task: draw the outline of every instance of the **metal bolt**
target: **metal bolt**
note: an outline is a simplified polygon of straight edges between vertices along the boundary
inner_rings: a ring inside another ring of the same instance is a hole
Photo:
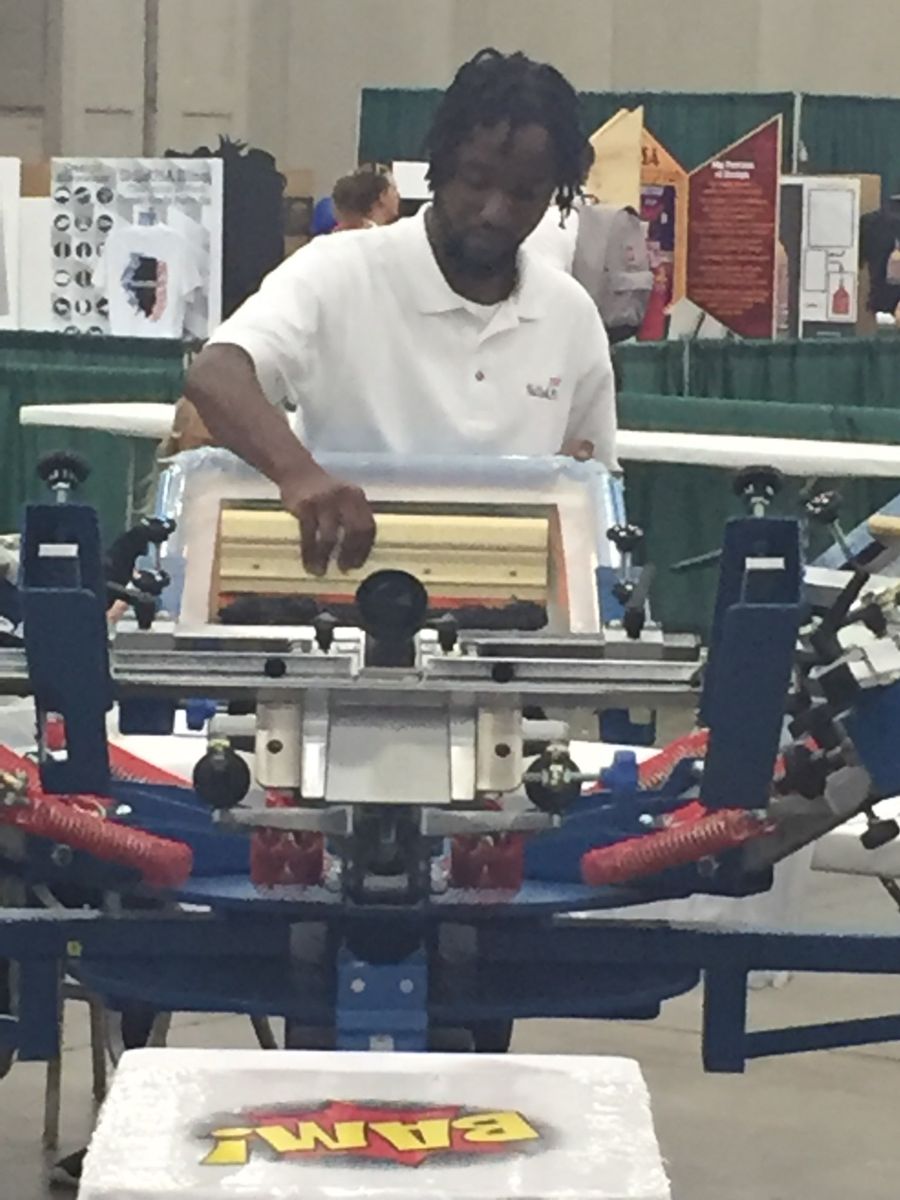
[[[52,850],[50,856],[53,863],[57,866],[63,868],[71,865],[73,858],[73,852],[71,848],[65,845],[57,844]]]
[[[409,979],[403,979],[400,984],[400,990],[402,994],[408,996],[412,994],[415,989],[415,986],[413,981]]]
[[[341,860],[334,856],[328,856],[326,862],[323,874],[323,883],[326,890],[333,892],[340,892],[342,887],[343,871]]]
[[[352,982],[350,986],[351,991],[355,994],[358,995],[362,994],[366,989],[366,984],[364,979],[360,978],[356,978]]]
[[[284,747],[282,741],[276,738],[273,738],[268,741],[266,745],[267,752],[274,755],[280,754]]]

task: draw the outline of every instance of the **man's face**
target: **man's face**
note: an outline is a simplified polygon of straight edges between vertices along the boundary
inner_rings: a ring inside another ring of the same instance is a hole
[[[370,219],[377,225],[386,225],[394,223],[400,216],[400,194],[395,184],[392,182],[379,198],[370,215]]]
[[[463,269],[486,276],[508,266],[522,243],[539,223],[555,191],[555,166],[548,131],[534,123],[511,130],[508,121],[489,127],[479,126],[458,148],[454,174],[436,189],[434,207],[439,233],[446,252]]]

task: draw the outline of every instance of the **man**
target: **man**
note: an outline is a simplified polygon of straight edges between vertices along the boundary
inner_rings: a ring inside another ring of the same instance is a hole
[[[299,519],[304,563],[312,573],[323,574],[335,552],[340,569],[354,569],[366,562],[376,531],[364,492],[328,474],[314,459],[319,451],[540,455],[564,452],[615,464],[615,404],[608,341],[595,307],[577,282],[518,249],[540,221],[553,197],[565,213],[579,193],[590,151],[580,126],[578,95],[558,71],[524,57],[485,50],[461,68],[439,107],[429,138],[429,178],[435,202],[418,216],[382,229],[318,240],[278,268],[248,302],[218,330],[190,370],[185,390],[217,443],[231,449],[277,484],[285,508]]]
[[[369,228],[391,224],[398,219],[400,211],[400,195],[392,178],[386,174],[363,168],[338,180],[332,192],[332,199],[337,220],[334,232]]]

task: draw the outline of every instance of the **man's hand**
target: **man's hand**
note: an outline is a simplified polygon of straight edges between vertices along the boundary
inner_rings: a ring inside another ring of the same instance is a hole
[[[313,575],[324,575],[332,558],[337,550],[337,566],[343,571],[358,569],[366,562],[375,540],[376,526],[367,498],[361,489],[337,479],[313,463],[301,473],[281,485],[281,497],[284,508],[298,519],[300,526],[302,557],[305,568]]]

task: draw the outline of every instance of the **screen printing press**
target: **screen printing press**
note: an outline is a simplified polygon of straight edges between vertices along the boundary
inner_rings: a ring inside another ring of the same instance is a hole
[[[0,1043],[24,1060],[57,1058],[60,967],[112,1010],[231,1012],[285,1019],[287,1046],[347,1050],[506,1049],[513,1020],[533,1016],[653,1018],[665,999],[705,982],[704,1065],[737,1072],[758,1055],[900,1037],[900,1017],[747,1033],[747,976],[756,969],[896,973],[898,938],[719,928],[583,917],[675,898],[765,895],[776,865],[855,818],[870,850],[891,841],[898,827],[873,807],[900,792],[900,622],[891,570],[900,545],[900,523],[890,514],[872,521],[864,551],[847,548],[828,496],[814,496],[798,516],[771,515],[779,477],[770,467],[741,472],[735,486],[747,513],[726,526],[711,644],[660,630],[647,609],[650,572],[633,565],[641,534],[627,525],[617,484],[593,465],[557,460],[332,460],[325,465],[366,488],[377,516],[377,549],[361,573],[307,577],[297,552],[297,532],[270,485],[222,451],[183,454],[164,475],[157,514],[101,553],[95,513],[76,501],[84,464],[60,454],[41,465],[52,499],[26,510],[17,586],[5,590],[9,632],[1,636],[0,693],[33,700],[39,733],[34,755],[7,749],[0,764],[0,866],[15,904],[0,911],[0,954],[17,963]],[[695,730],[651,756],[621,750],[606,767],[579,749],[611,712],[669,707],[697,715]],[[124,749],[122,739],[170,738],[185,723],[206,733],[191,782]],[[812,572],[802,560],[805,522],[837,526],[839,560]]]

